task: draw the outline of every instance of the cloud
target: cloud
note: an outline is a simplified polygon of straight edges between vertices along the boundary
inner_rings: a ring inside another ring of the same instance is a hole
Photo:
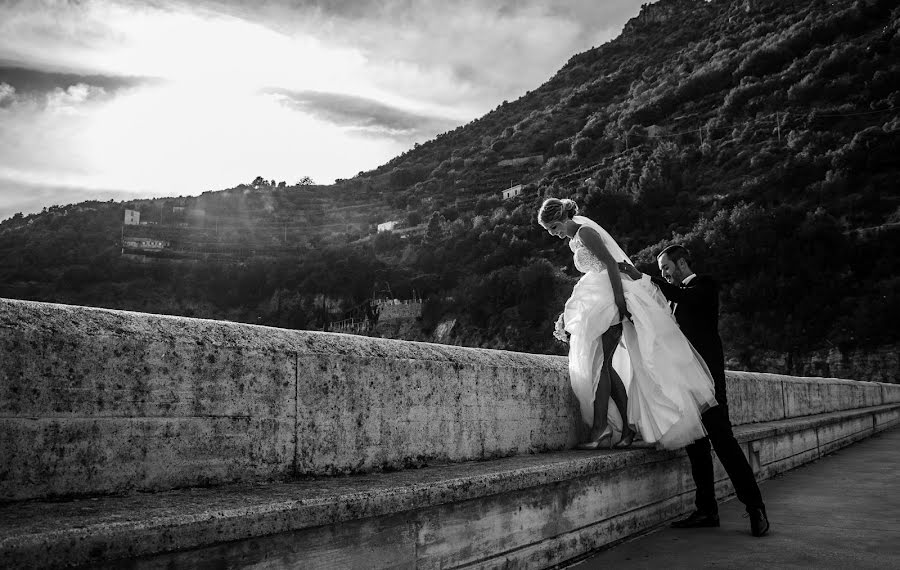
[[[582,0],[414,0],[343,1],[309,0],[269,0],[263,3],[247,0],[206,0],[204,4],[208,9],[255,21],[288,35],[301,33],[319,38],[332,45],[353,46],[365,60],[365,68],[361,70],[369,83],[388,93],[401,94],[411,101],[427,102],[434,107],[455,109],[462,123],[479,116],[505,99],[511,100],[542,84],[573,55],[608,41],[617,35],[628,18],[637,14],[644,0],[621,0],[613,2],[586,2]]]
[[[159,80],[147,77],[123,76],[96,74],[84,74],[56,72],[17,66],[0,65],[0,84],[5,84],[11,86],[19,96],[40,95],[50,92],[65,91],[71,87],[81,85],[94,89],[94,93],[113,93],[120,90],[132,88],[140,85],[157,83]]]
[[[379,166],[413,145],[475,118],[548,80],[572,55],[613,38],[629,17],[637,14],[642,0],[591,2],[580,0],[174,0],[0,1],[0,202],[48,205],[127,190],[136,194],[194,193],[251,181],[256,175],[290,181],[309,175],[321,183]]]
[[[449,118],[415,113],[371,99],[352,95],[311,91],[292,91],[281,89],[270,89],[269,92],[278,96],[283,103],[315,117],[339,126],[348,127],[361,131],[397,138],[406,139],[424,136],[432,137],[439,133],[456,127],[459,123]]]
[[[389,135],[358,122],[342,127],[285,104],[270,94],[238,91],[198,90],[196,85],[167,85],[137,88],[110,99],[84,99],[84,91],[71,87],[47,104],[25,98],[6,108],[0,106],[0,179],[25,183],[35,187],[86,188],[128,191],[138,195],[197,194],[205,190],[228,188],[261,175],[268,179],[292,181],[307,176],[324,183],[378,166],[412,145],[399,132]],[[8,183],[5,192],[14,192],[14,186]]]

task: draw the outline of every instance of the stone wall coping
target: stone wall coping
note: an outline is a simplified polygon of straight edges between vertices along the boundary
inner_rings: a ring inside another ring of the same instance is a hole
[[[565,451],[429,467],[423,469],[342,477],[318,478],[282,483],[229,485],[58,502],[31,501],[9,504],[0,509],[0,563],[7,568],[39,560],[82,564],[155,554],[365,518],[510,492],[598,473],[620,470],[665,461],[684,454],[684,450],[659,451],[646,446],[624,450],[592,452]],[[735,427],[735,435],[741,443],[899,409],[900,404],[894,404]]]
[[[816,428],[842,421],[852,420],[900,408],[900,404],[894,403],[850,410],[823,413],[772,421],[734,426],[734,434],[739,443]]]
[[[772,381],[784,381],[805,384],[849,384],[856,385],[861,384],[876,385],[880,386],[885,384],[883,383],[859,380],[824,377],[804,377],[794,376],[772,373],[741,371],[727,370],[726,375],[735,379],[750,379]]]
[[[370,337],[339,333],[285,329],[244,323],[90,307],[0,298],[0,328],[15,329],[37,329],[75,338],[82,336],[129,337],[137,335],[149,342],[191,343],[308,355],[347,356],[444,362],[460,365],[487,363],[504,366],[566,368],[567,360],[565,356],[532,354],[509,351]]]
[[[340,355],[377,358],[445,362],[461,365],[484,363],[517,367],[543,366],[556,369],[567,369],[567,356],[523,353],[511,351],[379,338],[339,333],[285,329],[244,323],[101,308],[0,298],[0,328],[52,330],[59,334],[119,337],[128,337],[138,334],[149,341],[157,340],[180,343],[208,343],[216,346],[287,352],[302,355]],[[739,379],[755,379],[801,383],[841,383],[885,385],[881,383],[835,378],[799,377],[770,373],[739,371],[727,371],[728,376]]]

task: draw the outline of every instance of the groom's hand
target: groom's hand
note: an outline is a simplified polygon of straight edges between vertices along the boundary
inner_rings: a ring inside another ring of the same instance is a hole
[[[643,274],[633,266],[625,262],[619,262],[618,265],[619,271],[634,280],[639,280]]]

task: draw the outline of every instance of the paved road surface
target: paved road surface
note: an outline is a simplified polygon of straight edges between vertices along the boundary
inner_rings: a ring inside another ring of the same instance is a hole
[[[749,519],[743,518],[744,507],[736,498],[720,505],[721,528],[716,529],[673,529],[666,527],[599,553],[580,563],[570,566],[568,570],[651,568],[677,569],[684,568],[845,568],[900,569],[900,428],[894,428],[762,483],[761,488],[772,527],[767,537],[755,538],[749,534]]]

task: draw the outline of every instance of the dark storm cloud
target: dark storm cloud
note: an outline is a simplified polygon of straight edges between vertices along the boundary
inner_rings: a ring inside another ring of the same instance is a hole
[[[446,118],[414,113],[371,99],[351,95],[310,91],[293,91],[281,89],[271,89],[266,92],[278,95],[288,105],[325,121],[342,126],[383,133],[390,136],[397,135],[405,136],[421,133],[434,134],[455,127],[458,123]]]
[[[96,74],[88,75],[45,71],[7,64],[0,62],[0,83],[5,83],[13,87],[18,95],[38,95],[43,93],[52,92],[58,89],[65,90],[72,86],[81,84],[102,89],[106,92],[112,92],[158,81],[150,78],[104,75]]]

